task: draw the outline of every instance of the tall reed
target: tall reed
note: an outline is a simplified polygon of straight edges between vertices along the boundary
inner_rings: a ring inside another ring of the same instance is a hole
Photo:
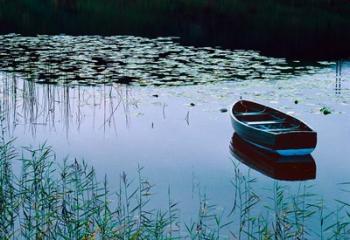
[[[15,148],[13,141],[8,141],[2,136],[0,147],[0,239],[158,239],[192,239],[197,240],[214,239],[348,239],[350,235],[350,205],[345,199],[336,199],[337,209],[328,208],[320,196],[313,193],[313,187],[303,183],[294,191],[278,182],[274,182],[272,189],[267,189],[268,198],[257,194],[255,178],[251,177],[250,170],[246,175],[241,169],[239,165],[234,162],[232,185],[233,200],[231,213],[227,213],[217,205],[212,203],[206,193],[199,191],[199,202],[198,215],[189,223],[182,222],[179,212],[179,204],[172,199],[171,188],[168,188],[168,207],[163,209],[150,207],[154,187],[143,174],[143,168],[138,166],[136,179],[132,179],[124,172],[120,175],[118,190],[111,189],[106,175],[101,181],[97,178],[95,170],[83,161],[64,159],[60,165],[51,146],[44,144],[36,148]],[[12,165],[15,161],[20,161],[21,172],[16,175]],[[342,183],[340,189],[346,193],[349,183]]]

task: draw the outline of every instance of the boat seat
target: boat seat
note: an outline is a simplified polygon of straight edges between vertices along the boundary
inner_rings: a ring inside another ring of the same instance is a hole
[[[284,123],[284,120],[282,119],[278,120],[274,120],[260,121],[247,121],[246,123],[249,125],[264,125],[279,124]]]
[[[258,112],[247,112],[235,113],[236,116],[253,116],[262,115],[266,115],[268,114],[264,111],[260,111]]]
[[[295,126],[293,127],[284,128],[268,129],[264,129],[265,131],[272,132],[286,132],[296,130],[301,126]]]

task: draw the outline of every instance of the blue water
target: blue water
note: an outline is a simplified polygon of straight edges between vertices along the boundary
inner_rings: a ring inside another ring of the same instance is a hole
[[[316,179],[301,183],[314,186],[313,190],[332,205],[335,197],[343,197],[336,183],[350,181],[348,173],[350,149],[348,143],[350,136],[350,62],[343,62],[341,77],[336,77],[336,64],[332,63],[297,76],[280,77],[284,80],[255,79],[251,80],[223,81],[187,86],[146,86],[113,84],[90,86],[72,86],[39,84],[27,81],[23,75],[1,72],[0,89],[2,109],[6,110],[5,125],[15,139],[16,146],[35,146],[46,141],[56,151],[58,162],[65,157],[83,159],[95,168],[100,179],[107,174],[111,187],[117,189],[120,174],[125,171],[130,178],[135,178],[138,166],[144,166],[144,174],[155,186],[151,205],[157,207],[166,207],[168,195],[167,190],[169,186],[173,199],[179,202],[179,208],[184,219],[189,219],[197,213],[199,193],[205,193],[211,202],[228,212],[233,205],[234,193],[232,183],[234,164],[238,164],[242,174],[250,173],[251,177],[256,178],[255,188],[263,196],[268,197],[268,188],[272,188],[274,180],[242,164],[231,155],[229,147],[233,133],[228,112],[232,103],[241,98],[252,100],[278,108],[303,120],[318,132],[318,144],[313,154],[317,166]],[[285,185],[290,186],[292,190],[297,188],[301,182],[280,182]],[[319,111],[323,106],[331,109],[331,114],[325,116]]]

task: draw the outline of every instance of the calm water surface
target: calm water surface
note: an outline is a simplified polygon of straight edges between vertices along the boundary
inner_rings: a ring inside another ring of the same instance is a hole
[[[336,194],[340,194],[336,183],[350,181],[348,157],[350,153],[349,143],[350,133],[350,63],[345,61],[337,65],[333,62],[304,65],[283,60],[264,57],[255,52],[245,51],[233,52],[225,51],[227,61],[219,58],[224,65],[219,70],[212,60],[213,52],[225,50],[213,49],[190,49],[169,43],[170,48],[183,48],[181,52],[191,51],[195,56],[199,51],[202,58],[194,68],[184,61],[171,71],[168,58],[149,62],[144,59],[138,64],[130,51],[137,52],[137,46],[145,47],[141,41],[136,47],[121,52],[127,67],[122,69],[123,64],[113,62],[108,74],[110,80],[121,75],[143,79],[130,85],[121,84],[116,81],[107,81],[103,84],[96,84],[98,71],[92,67],[99,60],[78,63],[80,73],[89,68],[95,84],[83,84],[73,80],[64,85],[61,63],[53,64],[51,72],[44,69],[46,58],[41,56],[30,68],[26,60],[15,65],[21,70],[10,69],[14,61],[8,61],[11,52],[2,58],[0,77],[1,108],[7,113],[3,124],[16,139],[16,146],[36,146],[46,141],[56,152],[59,160],[67,156],[85,160],[96,169],[101,179],[106,173],[112,186],[117,188],[120,174],[124,171],[132,178],[136,176],[138,166],[144,166],[144,173],[155,185],[153,205],[167,207],[167,187],[171,188],[173,198],[180,202],[181,213],[186,219],[197,213],[199,192],[206,193],[209,200],[228,211],[233,205],[234,192],[230,181],[233,176],[233,163],[240,163],[231,155],[229,147],[233,133],[228,112],[231,104],[241,98],[253,100],[278,108],[307,122],[318,132],[318,145],[313,154],[317,167],[316,179],[306,181],[310,185],[314,185],[314,191],[331,202]],[[250,170],[250,175],[257,178],[256,188],[263,196],[266,188],[272,188],[274,180],[254,170]],[[40,78],[44,72],[55,73],[52,82]],[[179,74],[184,80],[172,87],[168,83]],[[280,181],[296,189],[301,182]],[[324,116],[319,110],[323,107],[329,108],[332,113]],[[172,58],[186,60],[182,53],[173,53]],[[241,163],[239,167],[244,174],[250,169]],[[151,77],[152,69],[163,74]],[[91,59],[91,52],[83,52],[86,59]],[[113,72],[114,64],[120,64],[118,72]],[[180,72],[185,72],[193,80],[187,80]],[[146,57],[140,49],[140,58]],[[130,68],[130,62],[138,67]],[[35,81],[27,81],[31,76]],[[107,56],[103,52],[99,56]]]

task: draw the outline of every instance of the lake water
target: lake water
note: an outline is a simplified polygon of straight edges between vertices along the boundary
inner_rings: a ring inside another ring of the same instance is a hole
[[[350,61],[307,63],[263,56],[253,51],[232,51],[220,49],[185,47],[176,43],[170,38],[151,39],[121,36],[104,38],[98,37],[42,36],[30,38],[12,35],[0,37],[2,48],[0,52],[0,109],[6,112],[3,124],[16,140],[16,146],[35,146],[45,142],[52,146],[60,160],[67,156],[84,160],[96,168],[99,177],[108,176],[112,187],[118,187],[120,173],[124,171],[132,178],[136,177],[138,165],[144,166],[144,174],[155,185],[153,206],[167,207],[167,190],[170,185],[173,199],[179,202],[182,216],[187,219],[196,214],[198,206],[198,192],[205,193],[210,200],[228,212],[233,205],[234,191],[230,181],[233,177],[234,163],[238,164],[241,171],[246,174],[250,169],[233,157],[230,151],[230,143],[233,132],[229,118],[230,105],[241,98],[252,100],[280,109],[307,122],[318,134],[318,143],[313,155],[317,167],[315,179],[302,182],[313,186],[313,190],[332,204],[336,194],[342,196],[336,184],[350,180],[349,174],[350,102]],[[255,188],[265,196],[265,189],[272,187],[275,180],[251,169],[249,174],[257,179]],[[300,185],[300,181],[280,181],[294,189]],[[324,107],[330,108],[331,114],[325,115],[319,111]]]

